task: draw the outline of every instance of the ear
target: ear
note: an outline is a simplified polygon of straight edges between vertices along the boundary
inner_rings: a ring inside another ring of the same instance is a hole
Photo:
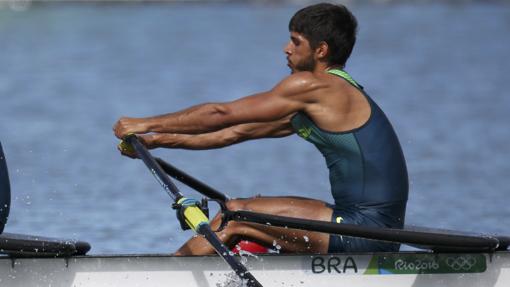
[[[329,52],[329,47],[327,43],[323,41],[319,43],[319,44],[315,51],[315,54],[318,60],[322,60],[326,58]]]

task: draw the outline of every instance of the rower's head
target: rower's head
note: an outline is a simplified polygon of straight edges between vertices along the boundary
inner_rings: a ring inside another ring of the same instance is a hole
[[[325,3],[321,3],[303,8],[297,12],[291,19],[289,23],[290,40],[283,51],[287,54],[288,64],[292,72],[301,71],[313,71],[319,61],[324,63],[328,67],[344,67],[346,62],[352,51],[356,41],[357,21],[354,16],[345,6]]]

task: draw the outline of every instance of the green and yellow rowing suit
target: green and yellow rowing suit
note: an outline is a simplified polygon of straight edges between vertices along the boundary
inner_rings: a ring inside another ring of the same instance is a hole
[[[337,69],[327,71],[347,81],[359,90],[367,99],[371,108],[371,114],[367,122],[360,127],[353,130],[342,132],[331,132],[321,129],[304,112],[298,112],[291,120],[292,127],[298,135],[315,145],[324,156],[329,170],[329,179],[334,200],[332,222],[345,223],[379,227],[402,228],[404,223],[405,209],[408,196],[408,178],[405,160],[398,138],[385,114],[377,105],[345,71]],[[329,252],[376,251],[395,251],[399,249],[399,244],[394,244],[342,236],[332,235],[330,239]]]

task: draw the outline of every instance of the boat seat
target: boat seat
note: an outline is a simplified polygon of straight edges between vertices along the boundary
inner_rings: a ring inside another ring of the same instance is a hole
[[[84,255],[89,251],[91,247],[89,243],[83,241],[52,238],[33,235],[16,234],[8,233],[3,233],[10,211],[10,202],[11,196],[7,165],[6,159],[0,141],[0,254],[6,254],[15,257],[23,257],[27,256],[34,257],[54,257],[80,255]]]

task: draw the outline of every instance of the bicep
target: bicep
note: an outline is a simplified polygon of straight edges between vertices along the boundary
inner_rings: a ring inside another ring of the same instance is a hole
[[[269,122],[277,122],[282,119],[299,111],[304,110],[307,104],[313,101],[313,91],[318,89],[310,75],[301,75],[298,77],[289,77],[281,82],[269,91],[245,97],[229,103],[222,104],[225,114],[228,114],[227,125],[236,125],[246,123]]]

